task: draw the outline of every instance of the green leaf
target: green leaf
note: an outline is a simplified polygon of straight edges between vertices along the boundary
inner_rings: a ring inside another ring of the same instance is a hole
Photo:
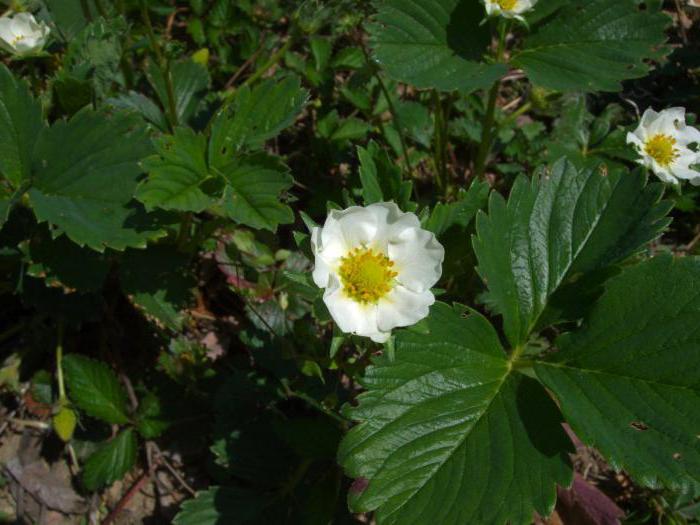
[[[620,262],[635,253],[660,234],[670,221],[665,217],[671,206],[666,202],[659,202],[664,189],[657,184],[645,185],[646,177],[640,169],[631,173],[617,171],[608,173],[603,169],[576,169],[569,161],[561,160],[555,164],[551,171],[535,177],[530,181],[523,177],[516,180],[507,203],[497,192],[491,194],[488,216],[482,212],[477,217],[477,234],[472,241],[478,260],[478,271],[488,286],[487,302],[493,310],[503,316],[505,334],[514,347],[526,341],[552,294],[568,279]]]
[[[365,205],[385,201],[395,201],[402,209],[406,207],[407,202],[410,197],[412,186],[411,182],[403,182],[401,168],[391,161],[386,151],[381,148],[376,142],[370,141],[367,148],[357,147],[358,159],[360,163],[359,173]]]
[[[23,80],[17,80],[4,65],[0,65],[0,174],[9,180],[12,186],[17,187],[24,181],[28,180],[30,176],[31,165],[35,144],[41,132],[45,126],[40,102],[34,99],[28,86]]]
[[[164,135],[154,141],[157,155],[148,158],[142,164],[149,177],[139,184],[135,196],[150,210],[157,208],[180,211],[201,212],[213,203],[213,199],[203,191],[201,186],[210,177],[206,159],[206,137],[195,133],[191,128],[176,128],[174,135]]]
[[[255,228],[265,229],[275,232],[279,224],[293,223],[294,217],[292,210],[280,199],[280,194],[291,187],[293,180],[286,167],[278,158],[262,153],[258,153],[239,157],[234,161],[220,169],[226,183],[220,210],[225,216],[239,223]]]
[[[112,424],[123,424],[128,422],[126,403],[126,395],[115,374],[106,364],[77,354],[70,354],[63,359],[63,369],[71,400],[76,406],[89,415]]]
[[[211,80],[207,68],[189,59],[172,63],[170,69],[176,113],[179,123],[184,124],[189,122],[195,116],[200,105],[210,86]],[[169,102],[167,85],[160,68],[153,61],[147,71],[149,81],[153,87],[166,113],[169,111]]]
[[[131,300],[149,315],[154,317],[171,330],[178,330],[182,325],[183,319],[182,311],[191,300],[191,290],[196,284],[189,268],[189,257],[170,246],[150,246],[147,250],[128,250],[123,256],[119,272],[122,289],[130,296]]]
[[[700,332],[697,328],[697,320],[700,315],[700,258],[691,257],[674,260],[669,256],[661,256],[628,269],[609,283],[605,293],[582,328],[559,339],[556,346],[560,349],[550,361],[538,363],[535,368],[537,374],[558,399],[568,422],[583,441],[601,451],[615,468],[624,468],[641,483],[654,487],[660,484],[685,487],[700,481],[700,363]]]
[[[475,180],[471,185],[468,190],[460,189],[456,201],[449,203],[437,203],[431,213],[424,226],[427,230],[432,231],[438,238],[454,226],[466,229],[473,219],[478,211],[485,208],[490,190],[489,184],[484,181]]]
[[[649,70],[648,60],[663,58],[671,49],[663,45],[666,40],[665,31],[672,19],[662,13],[643,8],[638,0],[573,0],[535,31],[525,42],[524,48],[515,54],[512,60],[513,66],[523,68],[533,83],[547,88],[565,91],[618,91],[622,89],[621,81],[645,76]]]
[[[534,511],[544,516],[551,512],[555,501],[555,485],[571,483],[571,470],[567,456],[570,444],[561,426],[557,408],[536,381],[511,371],[511,367],[495,331],[486,319],[475,313],[464,318],[458,310],[438,302],[419,330],[398,332],[394,359],[379,356],[367,370],[362,383],[368,391],[358,397],[359,405],[346,412],[361,424],[352,428],[340,446],[338,458],[349,475],[358,479],[350,492],[350,507],[357,512],[377,510],[377,521],[382,524],[437,523],[444,525],[462,525],[477,523],[525,525],[531,523]]]
[[[300,79],[294,75],[279,81],[268,79],[253,88],[246,86],[239,89],[230,105],[224,106],[211,122],[211,136],[209,154],[210,166],[221,167],[231,161],[233,154],[242,149],[259,149],[269,140],[291,125],[308,100],[308,92],[300,87]]]
[[[114,98],[107,99],[106,103],[114,107],[129,111],[133,111],[139,114],[145,119],[156,126],[160,131],[167,132],[168,128],[168,123],[166,118],[161,109],[149,98],[138,92],[130,91],[128,93],[120,95]]]
[[[102,251],[107,247],[122,250],[127,247],[145,247],[147,240],[164,235],[162,231],[132,198],[141,170],[138,163],[152,151],[143,121],[134,115],[119,113],[97,112],[86,109],[77,114],[69,121],[60,121],[44,132],[36,145],[33,168],[34,178],[29,197],[37,219],[48,222],[57,228],[56,235],[62,232],[79,245]]]
[[[479,25],[485,15],[483,5],[473,0],[383,0],[378,3],[378,12],[368,28],[375,59],[388,74],[397,80],[411,84],[419,88],[434,88],[445,91],[457,90],[470,91],[487,87],[507,72],[504,64],[487,64],[479,62],[491,40],[489,25]]]
[[[173,522],[176,525],[218,525],[222,524],[239,525],[254,523],[259,519],[268,503],[268,498],[258,492],[234,487],[214,487],[198,493],[195,498],[185,501]]]
[[[114,439],[103,445],[86,460],[83,472],[83,481],[86,488],[93,491],[103,486],[108,485],[122,478],[135,464],[137,449],[137,440],[133,429],[129,428],[119,433]]]

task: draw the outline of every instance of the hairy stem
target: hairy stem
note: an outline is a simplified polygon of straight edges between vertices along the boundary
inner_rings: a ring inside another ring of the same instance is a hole
[[[56,359],[56,364],[57,378],[59,393],[59,400],[63,401],[67,398],[66,393],[62,367],[63,351],[63,346],[64,326],[62,321],[59,321],[57,328],[57,341],[55,353]]]
[[[438,187],[443,194],[447,194],[448,181],[447,162],[447,113],[440,96],[437,90],[433,90],[432,94],[433,98],[434,112],[434,138],[433,157],[435,168]]]

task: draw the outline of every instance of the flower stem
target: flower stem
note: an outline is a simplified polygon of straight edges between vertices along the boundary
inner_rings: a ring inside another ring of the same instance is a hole
[[[433,157],[436,173],[436,179],[438,187],[444,195],[447,193],[448,178],[447,169],[447,121],[444,107],[438,90],[433,90],[432,94],[433,98],[434,112],[434,140]]]
[[[56,359],[57,380],[59,392],[59,400],[63,402],[66,398],[66,394],[63,373],[62,367],[63,351],[63,344],[64,328],[63,321],[59,320],[57,328],[57,341],[55,353]]]
[[[408,175],[412,177],[413,175],[413,171],[408,152],[407,144],[401,124],[399,120],[399,117],[386,86],[377,70],[376,69],[374,75],[377,80],[383,95],[387,102],[388,107],[393,119],[399,135],[405,165]]]
[[[494,132],[495,109],[501,81],[499,78],[494,83],[490,89],[487,105],[482,127],[482,139],[479,148],[475,164],[475,178],[482,178],[484,174],[489,154],[491,149]],[[499,42],[495,57],[497,62],[502,62],[505,48],[505,42],[509,24],[504,21],[499,21]]]

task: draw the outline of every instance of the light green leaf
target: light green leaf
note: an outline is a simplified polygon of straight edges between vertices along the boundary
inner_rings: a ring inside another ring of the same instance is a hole
[[[206,137],[195,133],[191,128],[182,127],[175,130],[174,135],[164,135],[154,141],[157,154],[145,160],[142,164],[149,177],[139,184],[135,196],[150,210],[157,208],[169,210],[201,212],[213,203],[213,199],[202,190],[202,184],[210,177],[206,159]]]
[[[535,31],[525,42],[524,48],[515,54],[512,60],[514,66],[523,68],[533,83],[547,88],[565,91],[618,91],[622,89],[621,81],[645,76],[649,70],[648,60],[663,58],[671,49],[663,45],[666,40],[665,31],[672,21],[667,15],[644,8],[638,0],[573,0]]]
[[[479,25],[485,16],[483,4],[474,0],[382,0],[378,3],[378,12],[368,29],[375,59],[388,74],[397,80],[411,84],[419,88],[434,88],[445,91],[457,90],[470,91],[490,86],[493,82],[506,73],[507,69],[504,64],[486,64],[479,61],[486,51],[491,39],[489,25]]]
[[[674,260],[669,256],[661,256],[628,269],[609,283],[605,293],[582,328],[557,340],[559,351],[550,361],[536,364],[536,373],[558,399],[568,422],[583,441],[601,451],[615,468],[623,468],[644,485],[686,486],[700,482],[700,335],[697,321],[700,316],[700,258],[691,257]]]
[[[214,487],[204,491],[198,492],[194,499],[186,500],[172,523],[176,525],[246,525],[257,523],[269,501],[263,494],[254,491],[233,487]]]
[[[233,154],[242,149],[260,149],[266,141],[274,137],[292,124],[305,105],[308,98],[308,92],[300,87],[300,79],[294,75],[279,81],[269,79],[252,88],[245,86],[237,92],[231,104],[224,106],[214,118],[211,124],[211,136],[209,154],[210,166],[221,167],[231,161]]]
[[[469,225],[479,210],[483,209],[486,205],[490,189],[489,184],[483,181],[475,180],[471,185],[468,190],[461,189],[458,193],[456,201],[448,203],[437,203],[423,227],[432,232],[439,237],[454,226],[458,226],[464,229]]]
[[[666,202],[658,202],[664,189],[657,184],[645,185],[646,177],[642,171],[606,173],[604,169],[577,170],[569,161],[561,160],[551,170],[529,180],[524,177],[516,180],[507,203],[497,192],[491,194],[488,215],[481,213],[477,216],[477,233],[473,242],[479,265],[478,271],[488,286],[487,302],[494,311],[504,316],[504,331],[513,347],[524,343],[547,305],[548,299],[567,279],[617,263],[637,252],[647,243],[656,238],[671,221],[665,217],[671,206]]]
[[[164,235],[162,231],[132,198],[141,172],[139,162],[152,151],[143,121],[134,115],[92,111],[84,108],[69,121],[59,121],[43,133],[35,148],[33,168],[33,186],[29,191],[29,197],[37,219],[41,222],[46,221],[58,228],[56,234],[63,232],[77,244],[101,251],[108,247],[121,250],[127,247],[145,247],[147,240]]]
[[[555,484],[570,484],[571,470],[567,456],[570,444],[562,429],[557,408],[536,381],[511,371],[510,364],[495,331],[488,321],[476,313],[464,318],[457,310],[438,302],[420,330],[397,333],[395,358],[379,357],[366,372],[362,385],[368,390],[358,398],[359,405],[346,411],[359,425],[351,429],[339,448],[339,460],[349,475],[358,479],[350,492],[351,509],[360,512],[376,510],[377,522],[382,524],[437,523],[444,525],[464,525],[477,523],[525,525],[531,523],[534,511],[544,516],[550,514],[555,501]]]
[[[149,315],[156,318],[171,330],[177,330],[181,327],[183,320],[182,310],[186,307],[191,299],[191,290],[196,284],[188,267],[190,258],[169,245],[150,246],[147,250],[128,250],[122,259],[119,272],[122,288],[130,297],[132,301]]]
[[[30,176],[32,157],[36,141],[45,126],[40,102],[34,99],[25,81],[15,79],[12,74],[4,65],[0,65],[0,174],[6,178],[13,187],[17,187]]]
[[[211,81],[207,68],[190,60],[171,63],[170,70],[174,94],[176,115],[180,124],[186,124],[195,116],[200,105],[209,88]],[[149,81],[153,87],[166,113],[169,111],[169,103],[168,92],[162,71],[155,63],[151,63],[147,71]]]
[[[126,395],[115,374],[106,364],[77,354],[70,354],[63,359],[63,369],[71,400],[76,406],[89,415],[111,424],[125,424],[128,420],[126,405]]]
[[[83,481],[86,488],[93,491],[104,485],[108,485],[122,478],[133,466],[136,460],[137,446],[136,436],[134,430],[130,428],[119,433],[114,439],[103,445],[89,457],[84,466],[83,475]]]
[[[223,198],[220,204],[220,210],[227,217],[239,223],[255,228],[266,229],[274,232],[279,224],[287,224],[293,222],[294,218],[292,210],[280,200],[280,194],[291,187],[293,180],[286,167],[278,158],[262,153],[238,157],[237,160],[223,167],[221,171],[226,183]]]

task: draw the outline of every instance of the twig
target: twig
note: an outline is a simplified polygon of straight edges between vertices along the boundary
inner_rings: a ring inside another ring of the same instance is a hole
[[[108,525],[114,521],[118,515],[126,506],[129,502],[143,487],[147,482],[153,473],[150,469],[145,471],[120,500],[114,508],[102,522],[102,525]]]
[[[264,31],[260,36],[261,44],[247,60],[242,64],[225,84],[225,89],[230,89],[240,77],[255,61],[264,48],[265,42],[266,32]]]
[[[158,460],[175,478],[180,484],[190,495],[194,497],[196,495],[196,491],[192,488],[176,470],[170,463],[164,455],[161,450],[155,442],[151,442],[151,446],[158,456]]]
[[[119,376],[123,383],[125,387],[132,406],[132,409],[134,412],[138,409],[139,403],[132,384],[129,378],[125,373],[121,372]]]

